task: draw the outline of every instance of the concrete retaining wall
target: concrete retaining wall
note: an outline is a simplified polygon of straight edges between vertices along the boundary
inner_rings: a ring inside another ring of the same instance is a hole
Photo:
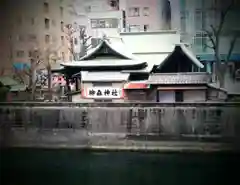
[[[101,144],[113,145],[120,142],[123,145],[132,141],[157,142],[168,141],[201,142],[199,141],[218,143],[232,142],[237,143],[240,133],[240,108],[238,104],[222,104],[218,103],[206,104],[202,103],[198,104],[165,104],[78,104],[61,104],[53,103],[45,105],[44,103],[15,103],[10,104],[0,104],[0,136],[1,146],[46,146],[55,147],[59,146],[76,147],[81,147],[100,146]]]

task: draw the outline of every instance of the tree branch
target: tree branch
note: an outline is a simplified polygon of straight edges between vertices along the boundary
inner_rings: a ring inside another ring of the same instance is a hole
[[[74,53],[72,48],[68,47],[70,48],[68,48],[71,54],[73,54]]]
[[[44,61],[40,60],[37,60],[36,63],[36,67],[42,63]]]
[[[88,37],[83,39],[83,45],[85,45],[86,44],[88,40],[92,38],[92,36],[88,36]]]
[[[31,71],[33,70],[29,70],[25,69],[24,71],[23,69],[24,74],[30,77],[31,75]]]
[[[220,22],[217,32],[216,37],[220,37],[218,36],[220,35],[223,28],[223,26],[225,22],[225,20],[229,12],[233,7],[235,3],[234,4],[234,0],[232,0],[230,4],[229,4],[225,10],[221,11],[220,15],[221,17],[220,18]]]
[[[87,50],[93,45],[91,44],[90,44],[86,46],[86,50]]]
[[[209,39],[210,39],[212,46],[211,48],[215,51],[216,49],[216,40],[215,42],[213,34],[209,31],[208,30],[204,30],[204,31]]]
[[[204,47],[212,49],[214,49],[214,47],[207,44],[204,44]]]
[[[232,53],[235,46],[235,42],[236,43],[238,37],[237,34],[235,34],[232,39],[230,43],[230,46],[226,60],[228,62],[230,59]]]
[[[211,30],[212,28],[212,34],[213,32],[212,36],[216,38],[217,36],[217,32],[216,28],[212,25],[210,25]]]
[[[18,78],[20,81],[20,83],[24,83],[24,80],[21,74],[18,69],[14,66],[13,66],[16,78]]]

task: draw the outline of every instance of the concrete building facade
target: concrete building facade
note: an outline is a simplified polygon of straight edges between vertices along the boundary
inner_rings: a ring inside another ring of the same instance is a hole
[[[205,30],[211,31],[211,25],[214,27],[220,26],[219,25],[221,17],[221,11],[225,9],[231,1],[227,0],[179,0],[180,16],[181,20],[180,22],[181,38],[182,42],[190,44],[194,50],[195,53],[199,55],[206,54],[212,54],[214,50],[205,46],[210,42],[205,32]],[[231,37],[235,32],[240,30],[240,25],[238,22],[238,18],[240,14],[240,8],[239,3],[240,2],[236,1],[236,6],[233,7],[229,12],[224,23],[224,33],[221,37],[220,52],[225,55],[228,51],[229,46]],[[240,46],[240,40],[238,39],[234,48],[233,53],[238,53]]]
[[[63,30],[64,26],[68,24],[79,25],[86,28],[87,34],[95,38],[100,38],[105,34],[111,37],[119,37],[119,32],[129,32],[152,31],[176,29],[178,23],[176,15],[171,13],[170,7],[175,7],[175,13],[178,11],[176,7],[171,5],[177,5],[177,1],[157,0],[151,0],[147,1],[143,0],[75,0],[68,1],[64,0],[41,0],[37,1],[25,0],[17,1],[15,0],[1,1],[1,13],[3,13],[1,17],[4,29],[1,29],[1,68],[8,72],[13,66],[21,67],[30,60],[30,50],[34,49],[39,49],[43,51],[47,48],[51,47],[57,50],[58,57],[62,60],[71,60],[72,56],[69,50],[69,43]],[[76,51],[80,49],[81,42],[77,32],[74,36],[74,47]],[[88,44],[96,45],[96,39],[91,39]]]
[[[19,1],[11,0],[7,0],[9,1],[4,1],[1,7],[3,15],[2,18],[3,18],[2,22],[4,26],[1,36],[2,36],[3,50],[1,50],[1,67],[9,70],[14,65],[19,68],[24,64],[29,63],[31,55],[31,51],[36,49],[41,51],[43,54],[45,50],[50,49],[55,51],[59,58],[66,60],[69,55],[68,46],[63,29],[64,24],[67,23],[70,18],[67,12],[67,5],[65,1],[53,0],[49,1],[41,0],[37,1],[25,0]]]

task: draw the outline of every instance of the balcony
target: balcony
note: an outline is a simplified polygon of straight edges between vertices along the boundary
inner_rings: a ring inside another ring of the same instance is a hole
[[[152,74],[150,75],[148,80],[147,83],[150,84],[156,85],[159,84],[207,84],[211,82],[211,76],[209,73],[199,72],[191,72],[187,73],[168,73]]]

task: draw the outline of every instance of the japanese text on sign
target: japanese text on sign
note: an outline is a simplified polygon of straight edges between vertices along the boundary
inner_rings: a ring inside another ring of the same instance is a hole
[[[112,99],[117,98],[121,98],[122,96],[122,89],[118,88],[108,87],[94,87],[90,88],[87,88],[86,95],[87,98],[109,98],[107,99],[111,98]]]

